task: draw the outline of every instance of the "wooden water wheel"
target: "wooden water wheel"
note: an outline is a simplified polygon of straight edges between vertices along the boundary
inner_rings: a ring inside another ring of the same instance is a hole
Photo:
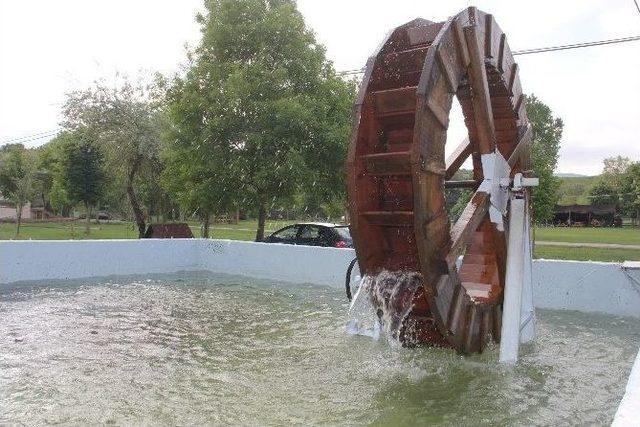
[[[408,345],[427,343],[452,347],[463,353],[481,352],[488,340],[500,340],[501,308],[506,266],[506,238],[503,224],[507,211],[498,206],[495,190],[499,176],[483,176],[502,167],[508,177],[528,168],[528,155],[532,132],[525,112],[517,65],[514,61],[505,36],[490,14],[469,8],[443,23],[417,19],[395,29],[368,62],[354,110],[353,132],[348,155],[348,185],[351,227],[361,272],[369,277],[385,271],[414,273],[423,286],[406,287],[406,292],[395,296],[396,308],[409,310],[398,338]],[[455,95],[462,108],[468,136],[445,160],[445,144],[451,106]],[[451,187],[467,187],[476,191],[459,219],[452,226],[445,204],[445,190]],[[473,180],[453,181],[453,176],[470,155],[473,162]]]

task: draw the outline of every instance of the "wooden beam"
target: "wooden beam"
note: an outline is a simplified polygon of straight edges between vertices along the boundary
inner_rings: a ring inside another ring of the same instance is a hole
[[[468,136],[467,136],[446,159],[446,168],[445,179],[450,180],[466,160],[472,152],[471,142]]]
[[[460,25],[459,19],[455,19],[452,23],[455,37],[455,41],[458,53],[463,67],[466,69],[470,61],[469,53],[468,49],[461,24]]]
[[[450,269],[454,266],[457,259],[463,252],[467,243],[484,218],[489,208],[489,194],[484,192],[477,191],[467,205],[459,218],[452,228],[450,233],[452,245],[449,252],[445,258]]]
[[[521,156],[521,155],[527,151],[531,142],[533,138],[533,132],[531,124],[527,124],[526,128],[519,134],[518,140],[515,147],[509,157],[508,162],[509,165],[512,169]]]
[[[445,188],[471,188],[476,189],[479,185],[480,183],[474,180],[448,180],[450,181],[445,181]]]
[[[480,154],[488,154],[494,152],[496,144],[496,136],[487,77],[484,60],[484,51],[483,44],[478,40],[477,26],[470,26],[463,29],[470,55],[469,76],[473,96],[472,99],[475,123],[478,137],[478,146]]]
[[[440,66],[441,70],[445,77],[450,93],[455,94],[457,90],[458,84],[455,73],[452,68],[452,66],[448,58],[442,53],[442,49],[438,49],[436,53],[436,57]]]

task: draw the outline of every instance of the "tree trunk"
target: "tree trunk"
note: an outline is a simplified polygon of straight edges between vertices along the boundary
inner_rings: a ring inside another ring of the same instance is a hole
[[[201,236],[203,238],[209,238],[210,217],[210,213],[206,211],[203,215],[202,229]]]
[[[86,219],[85,234],[88,235],[90,234],[90,229],[91,211],[91,207],[89,203],[87,202],[85,202]]]
[[[20,232],[22,214],[23,204],[19,203],[16,203],[16,225],[17,223],[16,232],[16,236],[19,236]]]
[[[258,225],[255,242],[260,242],[264,240],[264,233],[266,218],[266,208],[264,202],[260,202],[258,214]]]
[[[133,183],[137,172],[141,164],[142,160],[139,155],[135,160],[129,173],[128,177],[127,186],[126,190],[129,198],[135,221],[137,225],[139,234],[139,238],[143,238],[146,230],[146,225],[145,216],[141,208],[133,187]]]

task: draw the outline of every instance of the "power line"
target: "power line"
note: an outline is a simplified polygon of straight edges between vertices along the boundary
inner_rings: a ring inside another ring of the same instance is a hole
[[[61,129],[53,129],[55,130],[51,130],[33,134],[29,135],[22,136],[0,141],[0,143],[4,144],[7,143],[18,142],[26,140],[39,139],[56,133]]]
[[[638,36],[633,36],[621,38],[605,40],[564,45],[549,47],[527,49],[513,52],[513,56],[520,55],[524,55],[529,54],[564,50],[573,49],[603,45],[612,44],[622,43],[640,40],[640,35],[636,35]]]
[[[358,69],[341,71],[337,71],[336,74],[339,75],[344,76],[351,75],[355,75],[364,73],[365,69],[363,67],[362,69]]]
[[[337,74],[342,75],[360,74],[364,72],[364,68],[360,68],[362,69],[354,69],[350,70],[338,71]]]
[[[17,143],[29,142],[35,140],[41,139],[52,136],[58,133],[62,129],[58,128],[58,129],[51,130],[38,133],[9,139],[0,141],[0,144]]]
[[[640,5],[639,5],[637,0],[633,0],[637,10],[640,15]]]
[[[588,42],[579,43],[547,47],[526,49],[512,52],[512,56],[567,50],[588,47],[622,43],[636,41],[640,40],[640,35],[627,37]],[[0,141],[0,145],[11,143],[21,143],[28,142],[52,136],[59,132],[62,129],[57,129],[43,132],[16,138]],[[352,75],[356,75],[364,73],[365,69],[362,68],[358,69],[354,69],[335,72],[342,76]],[[637,0],[633,0],[639,13],[640,13],[640,7]]]
[[[513,56],[549,52],[573,49],[596,46],[621,43],[636,41],[640,40],[640,35],[632,36],[620,38],[579,43],[555,46],[526,49],[512,52]],[[342,76],[350,75],[363,74],[365,68],[341,71],[337,72],[338,75],[344,75]],[[633,1],[638,5],[637,0]],[[640,6],[639,8],[638,7],[640,13]]]

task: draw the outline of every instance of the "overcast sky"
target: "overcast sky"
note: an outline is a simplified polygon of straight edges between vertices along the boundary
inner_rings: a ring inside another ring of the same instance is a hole
[[[185,58],[185,44],[195,45],[199,39],[199,29],[194,20],[195,13],[202,8],[202,0],[101,0],[0,0],[0,143],[35,134],[45,137],[22,139],[30,147],[46,142],[48,133],[58,128],[60,106],[67,91],[88,86],[99,77],[112,81],[117,70],[136,77],[141,72],[175,73]],[[534,93],[566,122],[558,171],[588,174],[600,173],[603,158],[620,154],[640,161],[640,41],[621,44],[515,57],[520,66],[522,85],[526,93]],[[565,44],[640,34],[640,16],[631,0],[528,1],[488,0],[473,3],[481,9],[491,13],[507,35],[512,50]],[[471,4],[467,1],[351,0],[298,0],[298,6],[338,70],[360,68],[390,28],[419,17],[439,22]],[[450,132],[451,139],[457,141],[463,133],[461,126],[454,123]]]

